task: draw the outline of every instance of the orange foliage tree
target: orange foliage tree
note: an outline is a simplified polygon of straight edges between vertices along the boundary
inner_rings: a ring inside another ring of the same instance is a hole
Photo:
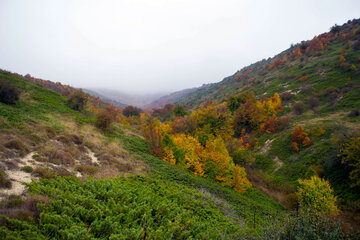
[[[272,133],[276,131],[279,127],[279,119],[276,115],[272,115],[271,117],[266,118],[266,119],[260,126],[260,130],[261,132]]]
[[[309,137],[308,138],[308,133],[304,131],[304,130],[301,126],[297,126],[292,133],[293,146],[293,150],[295,151],[299,151],[298,144],[302,143],[305,147],[312,145],[312,143]],[[296,148],[295,146],[294,142],[295,144],[296,142]]]
[[[161,133],[158,120],[153,118],[148,118],[143,126],[143,135],[148,143],[149,144],[151,153],[159,157],[163,155],[162,149],[161,138]]]

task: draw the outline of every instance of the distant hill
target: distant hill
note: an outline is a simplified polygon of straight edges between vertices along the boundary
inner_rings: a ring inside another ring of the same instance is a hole
[[[101,99],[114,105],[119,107],[123,107],[121,108],[128,106],[127,104],[124,104],[115,100],[109,98],[100,94],[95,91],[87,89],[83,89],[83,91],[93,96],[101,98]]]
[[[59,93],[62,95],[67,96],[71,94],[71,93],[80,89],[75,88],[68,85],[61,84],[60,82],[56,82],[56,83],[49,80],[45,80],[31,76],[30,74],[26,74],[25,76],[15,73],[12,74],[14,75],[23,78],[27,80],[32,83],[35,83],[44,87],[48,89]],[[125,107],[126,105],[113,100],[90,91],[81,89],[85,92],[89,94],[89,104],[87,105],[91,106],[91,109],[98,109],[103,107],[107,105],[107,104],[111,104],[118,107]]]
[[[117,90],[109,89],[95,88],[90,90],[100,96],[103,96],[107,98],[115,101],[120,102],[126,105],[130,105],[142,108],[153,101],[158,99],[163,96],[167,94],[168,93],[161,93],[139,94],[131,94],[123,92]]]
[[[164,107],[166,104],[173,103],[180,101],[183,98],[194,92],[200,88],[189,88],[191,89],[187,89],[175,92],[165,96],[163,96],[149,104],[146,105],[142,108],[147,109],[156,109]]]

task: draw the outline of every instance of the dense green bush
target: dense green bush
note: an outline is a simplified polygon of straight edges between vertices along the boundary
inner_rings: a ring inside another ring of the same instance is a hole
[[[20,90],[19,90],[11,84],[8,82],[4,80],[0,80],[0,102],[11,105],[16,103],[16,102],[19,98]]]
[[[305,108],[305,104],[302,102],[299,102],[295,103],[292,107],[293,111],[298,115],[302,114],[304,112]]]
[[[122,112],[124,116],[128,117],[131,116],[140,116],[141,111],[142,110],[138,108],[133,106],[128,106],[124,108]]]
[[[104,131],[109,131],[110,129],[111,123],[113,122],[113,118],[109,112],[105,110],[101,110],[97,115],[96,117],[95,126],[100,129]]]

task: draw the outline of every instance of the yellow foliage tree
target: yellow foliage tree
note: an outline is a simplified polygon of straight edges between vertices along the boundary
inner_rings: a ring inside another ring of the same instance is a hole
[[[205,171],[204,172],[204,167],[205,163],[202,156],[204,148],[201,145],[198,141],[198,140],[191,136],[188,136],[184,134],[179,134],[174,136],[173,135],[173,140],[176,145],[184,150],[185,154],[185,159],[186,167],[196,175],[201,176],[203,176]]]
[[[206,173],[208,176],[221,182],[229,182],[229,178],[228,174],[233,164],[232,158],[230,157],[224,142],[221,138],[217,138],[212,141],[207,141],[206,146],[204,150],[203,157],[206,162]]]
[[[275,93],[271,98],[267,100],[265,99],[262,100],[257,102],[256,105],[256,106],[263,111],[266,115],[270,115],[275,114],[281,109],[281,98],[278,93]]]
[[[229,139],[234,133],[233,127],[232,125],[233,121],[233,117],[230,111],[227,106],[226,102],[216,105],[216,103],[211,104],[206,107],[202,104],[199,109],[192,114],[192,116],[196,123],[196,129],[207,134],[210,134],[216,137],[220,136],[224,139]]]
[[[329,182],[316,176],[312,176],[309,180],[299,180],[299,187],[297,192],[297,196],[298,196],[301,209],[307,212],[324,215],[330,215],[337,214],[339,211],[335,204],[336,202],[336,198],[334,194],[333,190],[330,185]]]
[[[235,190],[241,193],[243,193],[249,188],[252,186],[246,176],[245,168],[235,165],[233,175],[233,186]]]
[[[164,157],[163,155],[163,160],[173,165],[175,165],[176,164],[176,160],[174,156],[173,152],[170,148],[166,147],[163,150]]]

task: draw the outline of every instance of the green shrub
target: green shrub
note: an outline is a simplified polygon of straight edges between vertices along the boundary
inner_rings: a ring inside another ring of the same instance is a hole
[[[122,112],[123,115],[127,117],[132,116],[140,116],[141,111],[142,110],[138,108],[133,106],[128,106],[124,108]]]
[[[244,150],[240,148],[237,148],[231,155],[231,156],[233,159],[234,163],[239,165],[242,166],[250,166],[254,163],[256,159],[255,155],[252,151],[248,150]]]
[[[310,134],[317,137],[322,136],[326,131],[320,127],[315,127],[311,129]]]
[[[75,91],[69,96],[68,103],[69,107],[72,108],[72,109],[80,112],[84,110],[85,107],[88,100],[88,94],[85,93],[81,90],[77,90],[79,91]]]
[[[39,182],[32,182],[29,187],[31,194],[41,194],[54,199],[50,200],[32,196],[24,202],[25,209],[35,218],[39,218],[38,224],[34,221],[24,222],[20,221],[14,222],[7,218],[0,220],[4,222],[0,228],[0,236],[18,236],[25,233],[27,237],[37,233],[36,239],[150,239],[240,239],[244,238],[241,228],[224,215],[214,199],[198,190],[180,185],[169,181],[155,180],[140,176],[130,176],[126,179],[120,178],[101,180],[88,179],[83,182],[75,178],[56,178]]]
[[[0,188],[11,188],[11,184],[12,185],[10,180],[6,178],[5,174],[3,170],[0,170]]]
[[[19,151],[21,156],[27,155],[26,154],[30,151],[28,146],[22,141],[21,140],[16,138],[9,141],[4,144],[5,147],[10,149],[14,149]]]
[[[16,102],[19,98],[20,91],[11,84],[8,82],[4,80],[0,80],[0,102],[11,105],[15,104]]]
[[[105,110],[103,110],[99,112],[96,117],[95,126],[100,129],[104,131],[110,131],[110,127],[113,120],[113,119],[109,112]]]
[[[295,103],[292,107],[292,110],[298,115],[302,114],[304,112],[305,108],[305,104],[301,102],[299,102]]]
[[[256,154],[255,156],[256,158],[254,166],[256,169],[260,169],[264,171],[269,171],[274,169],[275,165],[274,161],[272,159],[261,154]]]
[[[34,170],[33,169],[31,166],[25,166],[20,169],[25,172],[30,173]]]
[[[92,175],[96,173],[98,169],[98,168],[94,166],[88,165],[84,164],[86,165],[79,165],[75,166],[75,169],[81,173],[84,174]]]

